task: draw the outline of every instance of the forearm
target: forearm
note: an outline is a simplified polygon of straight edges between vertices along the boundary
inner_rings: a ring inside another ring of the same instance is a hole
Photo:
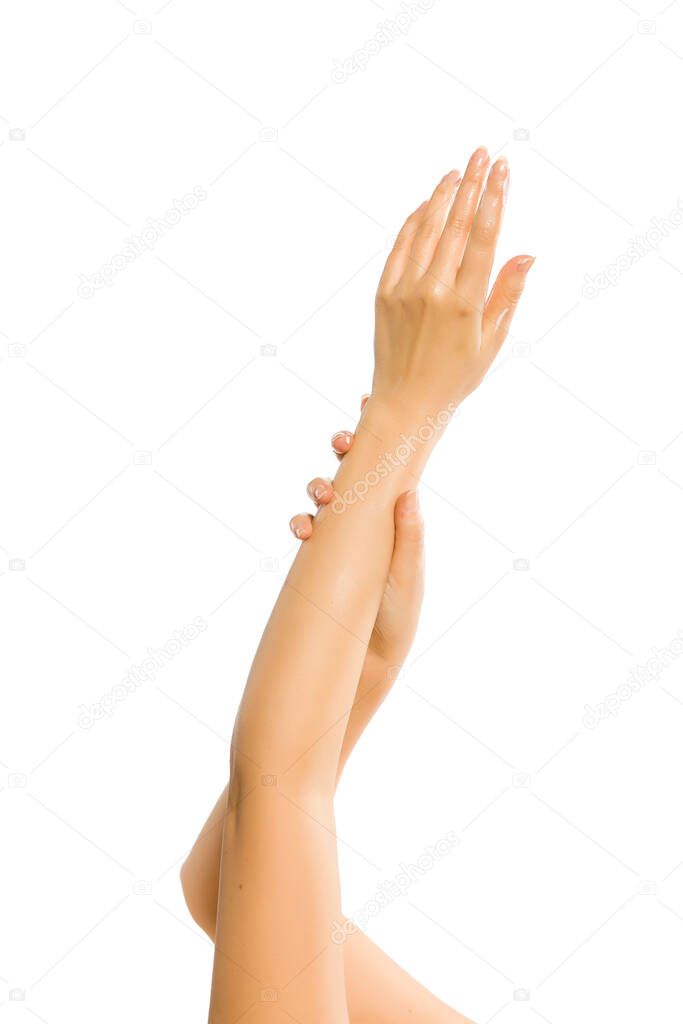
[[[215,940],[221,848],[224,822],[229,811],[229,796],[227,786],[214,806],[182,867],[181,876],[185,900],[194,919],[211,939]],[[390,666],[381,658],[369,654],[364,663],[345,733],[341,749],[336,780],[338,785],[344,767],[353,749],[370,719],[389,691],[401,666]]]
[[[339,758],[337,770],[337,784],[338,784],[349,757],[368,723],[391,689],[401,669],[401,664],[390,665],[383,659],[368,652],[361,673],[350,714],[347,723]]]
[[[332,786],[336,777],[343,737],[387,575],[394,537],[394,505],[399,494],[416,486],[439,432],[416,434],[421,424],[418,412],[375,406],[371,398],[364,411],[352,451],[344,459],[334,483],[339,499],[319,513],[314,536],[301,548],[275,606],[255,658],[236,725],[233,754],[233,771],[249,777],[265,773],[295,781],[303,773]],[[297,714],[292,716],[291,695],[293,687],[299,694]]]

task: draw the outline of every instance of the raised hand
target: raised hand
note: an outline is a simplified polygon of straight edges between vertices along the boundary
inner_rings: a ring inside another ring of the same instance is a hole
[[[489,281],[507,193],[509,170],[506,159],[497,160],[486,177],[490,159],[485,149],[478,149],[470,158],[464,177],[452,170],[438,184],[430,200],[422,204],[404,223],[385,266],[376,297],[375,368],[372,399],[432,415],[456,405],[479,384],[505,339],[528,272],[535,259],[527,255],[516,256],[505,264],[489,294]]]

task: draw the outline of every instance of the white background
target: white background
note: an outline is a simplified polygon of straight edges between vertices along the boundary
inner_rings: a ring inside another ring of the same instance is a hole
[[[591,299],[583,288],[681,200],[680,95],[683,82],[683,2],[626,1],[434,3],[396,40],[368,58],[378,26],[402,10],[391,2],[221,4],[216,0],[24,2],[5,0],[0,48],[2,502],[0,524],[4,683],[0,723],[3,935],[0,950],[0,1022],[201,1021],[206,1009],[212,950],[183,909],[178,866],[227,776],[227,738],[255,645],[293,553],[288,516],[306,507],[304,484],[313,474],[334,472],[328,437],[353,423],[371,372],[372,297],[392,234],[442,175],[482,143],[510,158],[513,182],[499,257],[528,252],[538,256],[513,333],[489,378],[465,405],[430,464],[421,493],[428,529],[428,591],[418,639],[403,677],[351,760],[338,800],[344,903],[349,915],[450,829],[460,846],[367,925],[371,936],[443,998],[480,1023],[682,1020],[683,876],[681,659],[591,731],[582,718],[682,628],[683,409],[680,401],[683,231],[670,235]],[[78,726],[79,705],[91,705],[197,615],[209,628],[90,730]],[[90,299],[78,296],[78,285],[196,186],[207,198]],[[331,78],[335,60],[368,62],[341,84]]]

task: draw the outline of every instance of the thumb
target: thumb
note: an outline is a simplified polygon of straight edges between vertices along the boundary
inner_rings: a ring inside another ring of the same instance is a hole
[[[424,549],[424,524],[420,510],[417,492],[413,490],[402,493],[397,500],[394,511],[395,531],[394,547],[390,571],[391,576],[399,582],[406,581],[415,576],[416,572],[422,569]]]

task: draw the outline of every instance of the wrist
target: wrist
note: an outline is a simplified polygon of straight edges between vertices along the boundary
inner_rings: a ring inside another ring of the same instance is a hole
[[[436,444],[457,411],[457,404],[452,402],[440,409],[419,402],[412,396],[395,393],[390,396],[372,395],[366,404],[357,429],[357,437],[374,438],[384,449],[385,459],[391,463],[424,465]]]
[[[379,392],[371,394],[364,408],[359,427],[373,428],[383,432],[382,436],[392,437],[401,432],[417,434],[423,444],[436,441],[443,433],[458,409],[459,402],[454,400],[443,403],[427,401],[422,397],[413,393],[396,390],[388,393]]]

